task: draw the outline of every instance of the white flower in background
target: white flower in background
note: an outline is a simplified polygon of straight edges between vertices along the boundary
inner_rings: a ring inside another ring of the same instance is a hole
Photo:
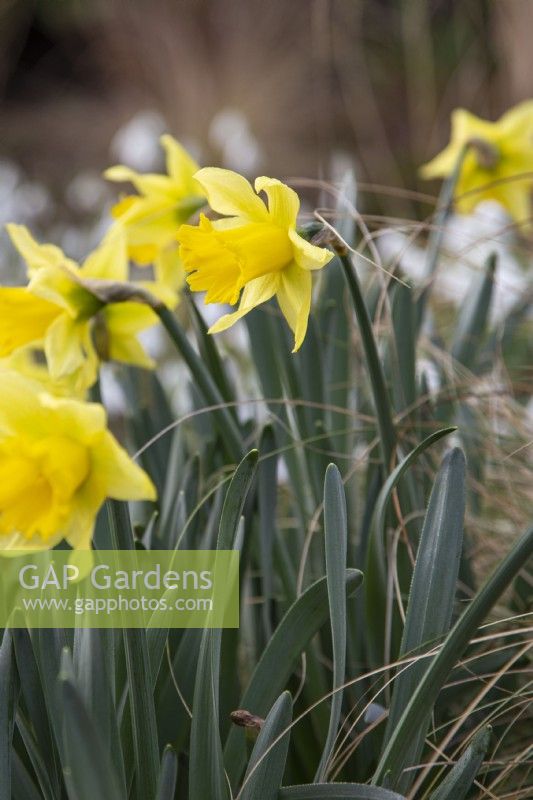
[[[141,171],[149,171],[159,167],[161,156],[159,142],[161,135],[165,133],[168,127],[162,115],[153,110],[145,110],[137,114],[117,131],[111,142],[110,153],[117,162],[128,164],[131,168]]]
[[[473,214],[466,216],[453,215],[447,224],[443,241],[443,251],[449,254],[441,259],[435,279],[435,293],[445,299],[461,305],[474,277],[483,267],[488,256],[495,251],[498,261],[491,310],[491,318],[494,323],[502,320],[527,289],[528,277],[512,253],[512,248],[516,241],[513,232],[508,229],[509,219],[498,203],[488,201],[479,205]],[[408,234],[392,229],[375,240],[386,266],[398,260],[405,274],[419,284],[426,280],[426,252],[424,248],[411,242]]]
[[[69,206],[80,213],[101,215],[102,206],[109,202],[110,198],[110,193],[107,185],[102,179],[100,174],[96,172],[85,171],[77,174],[68,185],[65,193],[65,197]]]
[[[50,194],[44,185],[36,181],[28,181],[17,164],[7,161],[0,161],[0,226],[15,218],[20,222],[28,224],[35,223],[44,213],[54,208]]]
[[[221,154],[221,162],[224,167],[246,174],[256,173],[263,160],[263,155],[260,145],[250,129],[246,116],[239,109],[226,108],[217,113],[211,122],[209,130],[209,141]]]

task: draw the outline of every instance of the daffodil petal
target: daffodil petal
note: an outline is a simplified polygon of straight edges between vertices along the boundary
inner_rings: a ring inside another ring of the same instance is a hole
[[[108,431],[105,409],[100,405],[56,398],[42,391],[40,385],[15,373],[2,373],[2,393],[0,397],[0,505],[0,546],[32,550],[52,547],[65,537],[76,547],[89,548],[97,511],[107,495],[123,500],[155,499],[156,491],[149,477],[128,456]],[[13,482],[4,479],[9,473]]]
[[[169,134],[165,134],[160,138],[160,142],[166,154],[166,162],[167,172],[174,182],[176,186],[184,196],[190,194],[197,194],[200,189],[199,184],[195,181],[193,176],[198,172],[199,166],[196,162],[179,142]]]
[[[141,195],[157,195],[169,198],[175,197],[176,192],[172,181],[169,180],[168,176],[149,173],[145,174],[141,174],[132,169],[122,165],[119,165],[108,168],[104,173],[104,177],[108,180],[115,182],[128,182],[132,184]]]
[[[100,502],[97,502],[96,494],[92,495],[84,492],[83,495],[87,494],[86,498],[83,496],[77,499],[76,506],[62,533],[63,536],[74,550],[90,550],[98,510],[105,499],[105,495],[101,496]]]
[[[277,299],[282,312],[295,336],[293,353],[297,351],[303,342],[307,329],[312,297],[312,277],[310,272],[294,264],[284,270],[281,274],[281,279],[277,294]]]
[[[268,212],[266,206],[254,191],[251,185],[244,177],[233,171],[219,168],[210,167],[199,170],[194,176],[205,190],[210,207],[219,214],[230,216],[238,216],[251,221],[268,221]]]
[[[177,305],[178,297],[176,290],[172,288],[170,275],[165,281],[158,275],[157,281],[136,281],[134,285],[143,289],[155,298],[159,300],[172,309]],[[155,324],[157,321],[152,311],[152,315],[154,320],[151,324]]]
[[[60,543],[63,537],[61,532],[45,540],[39,536],[27,537],[15,532],[7,536],[0,535],[0,548],[3,557],[15,557],[22,551],[29,553],[47,550]]]
[[[531,180],[524,180],[520,181],[513,181],[499,185],[490,192],[490,197],[501,204],[515,221],[522,224],[527,223],[531,223],[532,217],[531,194]],[[476,205],[482,200],[490,198],[478,197]]]
[[[435,178],[444,177],[450,174],[453,170],[457,162],[459,156],[460,148],[455,145],[450,143],[444,150],[428,162],[419,168],[419,173],[422,178],[426,180],[431,180]]]
[[[141,344],[135,337],[119,336],[115,336],[110,343],[109,352],[110,359],[121,363],[128,364],[146,369],[154,369],[156,365],[155,361],[148,355]]]
[[[80,274],[84,278],[99,279],[119,281],[128,281],[128,260],[126,236],[123,227],[115,224],[111,228],[100,244],[85,260],[80,270]]]
[[[133,335],[143,330],[152,326],[158,322],[158,318],[154,311],[148,306],[142,303],[131,301],[109,304],[102,312],[105,320],[105,324],[111,336],[114,334]],[[152,285],[149,281],[141,284],[149,290]]]
[[[277,179],[262,176],[255,179],[255,190],[257,193],[264,191],[268,198],[268,205],[270,214],[272,221],[281,226],[287,228],[294,228],[300,207],[300,201],[296,192],[292,189]]]
[[[49,327],[62,311],[58,306],[32,294],[24,287],[1,287],[0,292],[0,357],[8,356],[20,347],[43,339]]]
[[[294,230],[289,230],[288,235],[293,245],[295,262],[301,269],[308,270],[317,270],[322,268],[328,264],[335,255],[325,248],[313,245],[302,237]]]
[[[50,326],[46,334],[44,348],[50,373],[53,379],[58,379],[72,373],[81,367],[85,361],[84,336],[88,322],[80,322],[63,312]]]
[[[38,383],[15,372],[4,372],[2,376],[2,401],[0,405],[0,431],[10,433],[23,429],[29,436],[44,436],[50,427],[50,415],[54,414],[54,432],[60,435],[66,434],[85,442],[90,442],[97,432],[106,426],[106,412],[100,404],[86,403],[64,398],[55,398],[44,392]]]
[[[520,103],[501,116],[498,124],[503,136],[512,136],[521,139],[529,139],[531,144],[531,138],[533,131],[533,99]]]
[[[120,500],[155,500],[157,494],[154,485],[143,469],[133,462],[127,452],[118,443],[108,431],[104,431],[102,436],[92,451],[93,471],[105,492],[105,496]]]
[[[67,258],[60,248],[50,244],[41,244],[36,241],[26,227],[22,225],[12,224],[7,224],[6,229],[13,244],[24,260],[27,264],[28,272],[30,276],[35,272],[45,267],[56,267],[63,264],[75,268],[76,264],[72,260]]]
[[[84,310],[88,316],[95,311],[98,305],[96,298],[81,285],[77,279],[77,275],[71,274],[60,266],[54,267],[45,267],[34,274],[28,285],[28,291],[41,298],[55,304],[69,313],[73,316],[79,315]]]
[[[125,302],[107,306],[103,312],[109,341],[109,356],[111,360],[135,365],[146,368],[151,368],[155,366],[154,361],[147,355],[142,346],[135,337],[137,333],[157,323],[157,318],[153,311],[148,306],[133,302]]]
[[[458,108],[453,111],[451,115],[451,140],[461,145],[471,138],[476,137],[492,139],[494,135],[495,123],[478,117],[466,109],[462,108]]]
[[[171,308],[176,305],[178,298],[177,292],[185,286],[185,272],[182,261],[179,256],[179,245],[174,246],[169,246],[159,251],[154,261],[154,269],[156,280],[160,287],[170,289],[174,294],[174,299],[165,300],[166,304]]]
[[[257,306],[267,301],[272,298],[278,289],[280,278],[280,273],[273,273],[250,281],[243,290],[238,310],[232,313],[225,315],[209,328],[209,334],[218,333],[227,329]]]
[[[457,163],[461,150],[468,140],[478,138],[490,141],[494,139],[494,123],[478,118],[466,109],[458,108],[453,111],[451,117],[451,140],[444,150],[427,163],[421,166],[419,172],[422,178],[429,179],[444,177],[452,173]]]

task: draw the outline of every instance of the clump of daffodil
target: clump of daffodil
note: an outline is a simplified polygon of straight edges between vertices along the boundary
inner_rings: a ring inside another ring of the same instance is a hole
[[[126,232],[129,257],[140,266],[153,265],[157,282],[177,290],[184,284],[184,273],[178,253],[177,230],[181,224],[188,221],[192,214],[205,204],[205,193],[194,177],[199,168],[197,164],[178,142],[169,135],[163,135],[160,141],[166,153],[167,175],[153,174],[141,174],[125,166],[120,165],[109,168],[104,174],[110,180],[118,182],[131,182],[139,194],[125,196],[112,210],[112,215]]]
[[[310,311],[312,288],[312,272],[325,266],[333,257],[332,253],[307,241],[297,232],[296,223],[300,205],[298,194],[275,178],[260,177],[255,180],[255,191],[245,178],[232,171],[216,168],[203,168],[194,176],[205,190],[210,207],[225,218],[213,221],[201,214],[199,226],[183,225],[179,230],[180,254],[187,273],[187,280],[192,290],[206,292],[205,303],[237,304],[242,289],[238,311],[223,317],[210,328],[211,334],[228,328],[254,308],[275,296],[282,312],[295,336],[294,351],[298,350],[304,340]],[[264,191],[268,199],[268,207],[258,195]]]
[[[135,336],[141,331],[157,323],[157,317],[149,305],[135,301],[135,291],[141,293],[148,289],[170,304],[175,297],[168,291],[162,292],[161,287],[148,283],[139,284],[139,290],[127,282],[129,266],[125,239],[122,230],[112,230],[97,249],[90,254],[81,267],[53,245],[37,243],[24,226],[7,225],[13,243],[27,264],[29,283],[24,287],[0,287],[0,358],[9,357],[21,348],[38,345],[43,348],[52,381],[69,378],[76,394],[81,394],[95,382],[99,360],[114,360],[144,367],[155,366]],[[125,299],[119,296],[121,291],[132,297],[124,302],[112,302]]]
[[[75,548],[89,549],[97,512],[107,497],[122,500],[156,500],[156,491],[148,475],[134,463],[108,430],[105,410],[101,405],[53,396],[43,391],[41,385],[15,372],[3,371],[0,375],[2,386],[0,397],[0,550],[34,550],[51,548],[65,538]]]
[[[531,218],[531,193],[533,179],[533,101],[527,101],[506,112],[497,122],[482,120],[464,109],[456,109],[452,115],[451,142],[441,153],[421,168],[421,176],[428,179],[447,176],[453,173],[463,152],[463,158],[455,189],[456,204],[459,211],[469,213],[482,201],[491,199],[499,202],[515,221],[523,222]]]

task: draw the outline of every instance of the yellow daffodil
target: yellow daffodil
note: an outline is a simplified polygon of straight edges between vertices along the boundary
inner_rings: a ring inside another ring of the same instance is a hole
[[[192,291],[206,291],[205,302],[236,304],[242,291],[238,310],[223,317],[210,328],[210,334],[225,330],[258,305],[276,296],[280,308],[295,336],[294,351],[298,350],[304,340],[310,311],[312,287],[312,271],[323,268],[334,256],[326,249],[312,245],[297,233],[296,223],[300,205],[298,196],[293,190],[276,179],[261,176],[255,180],[255,191],[245,178],[229,170],[214,168],[203,168],[194,177],[204,187],[211,208],[226,218],[213,221],[202,215],[198,226],[184,225],[179,230],[180,254],[187,273],[187,280]],[[268,207],[258,195],[263,190],[268,198]]]
[[[154,265],[156,280],[173,289],[181,288],[184,282],[184,272],[179,258],[176,234],[180,225],[188,220],[192,214],[205,204],[205,195],[200,185],[194,178],[199,166],[171,135],[163,135],[160,141],[166,153],[167,175],[153,174],[140,174],[125,166],[110,167],[104,174],[109,180],[119,182],[131,182],[137,191],[138,195],[128,195],[113,208],[112,214],[126,231],[129,257],[140,266]]]
[[[51,376],[47,366],[44,351],[39,348],[30,346],[18,349],[10,356],[0,360],[0,382],[2,371],[14,371],[39,384],[44,391],[57,397],[63,397],[76,398],[82,400],[87,398],[87,388],[84,384],[83,377],[83,371],[78,371],[70,375],[55,379]]]
[[[0,550],[34,550],[51,548],[65,538],[75,548],[89,548],[97,512],[107,497],[123,500],[155,500],[156,491],[148,475],[133,462],[107,429],[106,413],[101,405],[54,397],[42,391],[40,385],[15,372],[2,372],[2,390],[0,396]]]
[[[7,225],[8,231],[15,246],[27,263],[29,282],[27,287],[0,287],[0,357],[7,357],[22,347],[42,345],[52,380],[56,381],[67,377],[74,382],[76,393],[81,393],[95,382],[99,358],[119,361],[144,367],[152,367],[153,363],[136,338],[136,334],[158,322],[155,313],[146,305],[134,301],[107,303],[99,296],[118,284],[123,285],[128,276],[128,260],[124,233],[119,230],[112,230],[97,249],[79,266],[55,246],[38,244],[23,225]],[[141,283],[139,287],[156,292],[161,299],[171,300],[169,293],[150,283]]]
[[[531,193],[533,179],[533,101],[527,101],[506,112],[497,122],[482,120],[464,109],[456,109],[452,115],[451,142],[441,153],[421,168],[421,176],[428,179],[447,176],[453,173],[464,147],[466,150],[455,190],[458,211],[469,213],[481,201],[492,199],[498,201],[516,221],[523,222],[531,218]]]

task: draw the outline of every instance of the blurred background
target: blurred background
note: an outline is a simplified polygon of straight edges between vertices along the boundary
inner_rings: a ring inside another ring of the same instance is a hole
[[[114,191],[99,179],[103,168],[120,160],[145,171],[162,167],[156,138],[168,129],[203,162],[238,168],[245,173],[332,179],[352,163],[361,182],[359,203],[364,211],[413,217],[413,199],[402,191],[381,193],[365,189],[365,183],[435,193],[436,188],[419,183],[416,168],[446,143],[450,111],[459,104],[492,118],[514,103],[532,95],[533,53],[529,40],[533,24],[533,4],[529,0],[487,1],[483,0],[201,0],[0,0],[0,221],[10,218],[47,229],[68,242],[69,227],[99,217]]]

